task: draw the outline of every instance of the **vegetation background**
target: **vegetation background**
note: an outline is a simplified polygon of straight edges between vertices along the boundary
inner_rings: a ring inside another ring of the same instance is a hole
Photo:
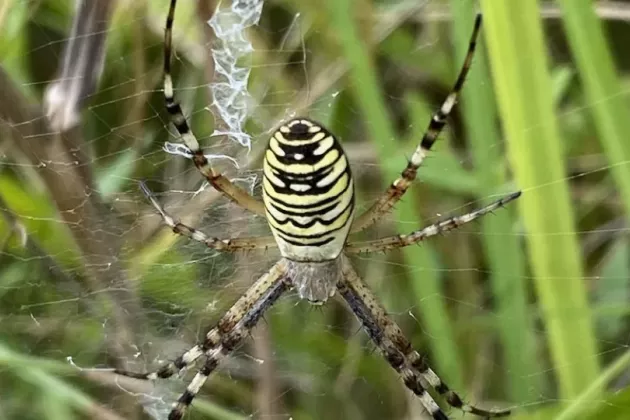
[[[214,128],[208,88],[215,71],[208,51],[215,37],[206,23],[218,4],[213,0],[180,1],[174,31],[175,79],[180,99],[194,129],[208,150],[237,157],[242,167],[237,172],[229,163],[220,167],[259,195],[260,155],[270,130],[294,112],[316,117],[338,134],[349,154],[360,191],[360,208],[365,208],[401,170],[433,113],[447,94],[460,67],[477,9],[484,13],[483,39],[457,110],[406,199],[366,237],[405,232],[488,203],[506,192],[523,189],[522,199],[496,214],[417,247],[356,259],[361,272],[414,343],[446,381],[470,401],[485,407],[512,407],[517,419],[630,419],[629,287],[630,131],[628,100],[630,2],[575,0],[542,1],[460,0],[401,1],[329,0],[318,2],[266,0],[260,25],[247,32],[254,45],[250,91],[257,104],[247,128],[255,137],[251,151],[208,137]],[[188,160],[163,153],[162,143],[172,138],[161,92],[163,29],[168,1],[120,0],[111,6],[111,19],[101,19],[108,42],[99,88],[85,100],[79,127],[61,135],[43,129],[37,116],[45,89],[55,78],[76,10],[73,2],[56,0],[1,0],[0,17],[0,419],[163,418],[185,383],[181,378],[154,385],[116,377],[104,368],[125,365],[141,370],[155,367],[192,344],[277,256],[273,251],[223,256],[169,233],[138,190],[137,181],[147,180],[171,213],[217,237],[267,234],[265,221],[244,213],[209,189],[197,194],[201,179]],[[348,310],[338,300],[316,309],[290,295],[270,310],[249,341],[204,388],[191,413],[194,419],[421,419],[427,416],[369,342]]]

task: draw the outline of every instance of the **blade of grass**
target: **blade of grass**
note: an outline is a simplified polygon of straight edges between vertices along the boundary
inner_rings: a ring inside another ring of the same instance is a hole
[[[369,54],[369,47],[360,36],[354,17],[357,5],[352,0],[328,0],[328,17],[335,34],[338,38],[344,55],[350,66],[349,75],[355,101],[360,108],[371,134],[370,138],[377,150],[384,151],[395,147],[395,135],[379,85],[374,64]],[[434,357],[438,372],[448,381],[460,389],[464,382],[462,364],[457,350],[456,343],[441,289],[435,260],[431,255],[429,246],[419,247],[408,247],[404,249],[405,262],[407,271],[410,275],[425,328],[431,339],[428,344]],[[420,226],[419,213],[414,206],[413,199],[399,202],[394,212],[398,230],[404,232]],[[398,172],[384,168],[384,175],[389,181],[398,177]],[[403,222],[413,220],[418,222],[416,226]],[[399,171],[404,168],[405,162],[401,159]]]
[[[38,392],[45,393],[45,398],[53,398],[57,403],[73,407],[90,414],[94,414],[94,409],[99,405],[89,396],[68,382],[58,378],[54,375],[66,375],[70,376],[79,374],[77,368],[69,363],[65,363],[54,360],[24,355],[13,350],[0,341],[0,368],[14,371],[15,375],[37,387],[42,389]],[[244,420],[246,417],[226,409],[210,401],[200,398],[195,400],[194,409],[219,420]]]
[[[70,406],[80,411],[89,416],[95,412],[98,408],[98,403],[89,396],[73,385],[50,374],[46,369],[50,368],[54,371],[60,370],[62,371],[74,369],[68,364],[63,364],[39,358],[22,355],[14,351],[0,342],[0,366],[12,370],[15,375],[39,389],[38,393],[44,393],[45,397],[54,399],[58,405]],[[100,418],[119,419],[119,417],[112,415],[107,417],[103,416]]]
[[[481,220],[482,232],[482,242],[490,271],[489,276],[496,302],[496,314],[505,362],[504,375],[508,388],[508,395],[512,401],[525,401],[539,390],[538,375],[531,375],[537,368],[532,320],[527,312],[527,290],[524,259],[519,238],[514,233],[514,208],[510,207],[497,213],[494,217],[486,217]],[[482,197],[488,197],[504,191],[506,182],[505,165],[499,145],[500,135],[496,123],[498,119],[484,49],[478,47],[473,67],[463,88],[461,105],[469,139],[477,177],[484,188]],[[474,1],[451,0],[453,15],[453,36],[458,64],[462,62],[467,51],[470,34],[475,17]]]
[[[536,2],[507,2],[482,0],[481,5],[484,13],[485,33],[500,112],[508,143],[508,150],[516,180],[525,192],[519,201],[523,221],[531,268],[540,305],[561,398],[572,399],[597,378],[599,371],[592,316],[588,303],[566,174],[562,153],[562,144],[554,113],[551,81],[548,69],[538,6]]]
[[[599,276],[600,280],[594,292],[594,303],[610,307],[625,307],[630,300],[630,287],[628,287],[627,280],[630,276],[630,266],[629,262],[630,252],[630,240],[625,236],[621,236],[609,249],[603,259],[603,266],[599,272]],[[595,314],[599,334],[597,336],[604,340],[613,341],[622,334],[626,326],[626,317],[622,315],[618,316]]]
[[[195,399],[194,407],[194,411],[204,414],[210,418],[218,420],[246,420],[251,418],[251,416],[247,416],[236,413],[225,408],[213,402],[203,398]]]
[[[595,12],[593,1],[588,0],[559,0],[563,15],[563,21],[567,34],[567,40],[575,58],[584,90],[601,142],[610,165],[610,170],[618,186],[626,210],[626,214],[630,216],[630,165],[626,164],[630,161],[630,143],[626,139],[630,131],[630,121],[627,117],[628,109],[625,92],[615,71],[611,53],[602,30],[600,21]]]
[[[593,383],[589,383],[582,393],[569,404],[554,420],[564,420],[583,419],[594,410],[607,402],[600,400],[601,395],[601,390],[607,386],[615,378],[627,371],[630,364],[630,351],[626,351],[625,353],[607,367]],[[600,401],[600,404],[594,404],[593,401]]]

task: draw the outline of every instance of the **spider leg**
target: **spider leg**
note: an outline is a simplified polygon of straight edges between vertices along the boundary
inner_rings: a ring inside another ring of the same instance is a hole
[[[471,222],[484,215],[492,212],[504,206],[508,203],[520,197],[522,192],[518,191],[502,198],[482,208],[460,216],[455,216],[423,228],[406,235],[398,235],[382,238],[377,240],[349,243],[344,248],[345,253],[350,254],[369,253],[399,248],[418,243],[429,237],[437,235],[457,228],[464,224]]]
[[[361,231],[375,223],[399,201],[416,178],[418,170],[430,150],[434,144],[446,123],[446,120],[457,102],[460,92],[471,65],[481,24],[481,15],[477,15],[470,41],[468,51],[455,84],[439,110],[435,112],[420,143],[415,150],[401,176],[394,181],[380,198],[364,213],[355,219],[351,229],[351,234]]]
[[[176,4],[176,0],[171,0],[165,28],[164,51],[164,96],[168,113],[183,142],[190,151],[194,163],[199,172],[203,175],[212,186],[234,202],[246,209],[258,215],[264,215],[263,203],[250,195],[244,190],[234,184],[227,178],[215,171],[201,149],[199,143],[187,122],[179,103],[175,98],[171,73],[172,29]]]
[[[144,182],[140,182],[140,188],[153,206],[160,214],[165,224],[172,228],[173,232],[199,242],[203,243],[209,248],[224,252],[234,252],[246,250],[265,249],[273,248],[277,246],[276,242],[272,236],[247,238],[225,239],[221,239],[209,236],[203,232],[180,222],[164,210],[154,195]]]
[[[445,384],[425,362],[423,357],[414,349],[397,324],[389,318],[385,310],[358,275],[347,258],[342,256],[342,276],[337,285],[337,289],[362,324],[366,332],[379,349],[387,361],[398,373],[407,387],[418,396],[422,405],[431,415],[436,420],[448,420],[448,417],[426,390],[427,385],[431,386],[438,393],[444,396],[448,404],[465,412],[485,417],[503,417],[510,414],[510,410],[501,410],[493,411],[481,409],[465,403],[460,397]]]
[[[243,340],[268,308],[272,306],[290,285],[285,279],[288,264],[282,259],[252,285],[247,291],[226,313],[219,321],[216,326],[207,333],[203,342],[195,346],[173,361],[162,366],[157,371],[145,373],[139,373],[118,369],[113,371],[118,374],[138,379],[151,380],[170,377],[178,373],[195,362],[202,355],[207,356],[203,367],[199,370],[182,395],[169,415],[168,420],[174,420],[181,419],[185,411],[201,388],[207,378],[217,367],[220,361],[230,354]]]

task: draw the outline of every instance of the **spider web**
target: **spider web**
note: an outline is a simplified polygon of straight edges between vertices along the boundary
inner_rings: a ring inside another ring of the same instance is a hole
[[[32,136],[19,145],[10,128],[1,124],[0,221],[0,325],[0,382],[12,390],[0,396],[0,407],[8,418],[40,418],[57,410],[73,410],[99,418],[120,413],[131,419],[138,404],[153,418],[163,419],[192,376],[148,384],[116,377],[108,371],[120,357],[135,371],[153,369],[190,347],[279,256],[275,250],[224,255],[170,234],[136,186],[144,179],[170,214],[218,238],[268,235],[265,221],[238,208],[208,188],[180,148],[163,106],[161,87],[162,30],[168,2],[121,2],[107,27],[108,46],[99,88],[85,99],[80,118],[82,142],[65,139],[47,148],[42,136]],[[257,27],[258,2],[242,16],[234,13],[224,1],[208,25],[212,11],[192,2],[180,1],[174,28],[174,78],[176,94],[201,144],[219,170],[254,195],[260,196],[260,156],[270,131],[288,117],[305,114],[324,122],[343,139],[360,191],[360,210],[377,198],[387,174],[401,171],[431,113],[447,93],[457,69],[448,24],[451,18],[442,1],[430,0],[419,6],[413,2],[380,5],[361,25],[382,51],[377,64],[383,89],[400,141],[384,146],[371,145],[360,107],[351,97],[358,83],[350,77],[347,62],[320,20],[326,15],[305,5],[265,2]],[[520,372],[511,370],[499,331],[502,324],[514,324],[518,312],[501,312],[490,279],[494,273],[486,257],[483,226],[477,222],[410,252],[356,257],[356,265],[415,346],[428,354],[431,365],[467,400],[487,407],[504,406],[554,419],[560,402],[547,347],[550,338],[542,323],[540,302],[526,289],[530,350],[534,363]],[[425,418],[417,401],[409,394],[370,344],[349,311],[337,301],[315,309],[290,293],[267,314],[246,345],[237,351],[211,379],[196,402],[190,418]],[[556,182],[569,181],[574,195],[584,270],[595,314],[598,357],[605,369],[627,351],[628,254],[627,223],[589,115],[594,105],[584,100],[572,72],[559,63],[554,71],[559,107],[557,121],[572,142],[567,175]],[[503,154],[503,140],[485,146],[474,156],[459,107],[401,207],[412,205],[413,214],[398,209],[363,238],[403,233],[487,203],[498,197],[478,188],[475,161]],[[54,1],[13,0],[0,7],[2,65],[27,98],[39,98],[55,77],[75,9]],[[502,274],[507,296],[517,280],[532,284],[529,267]],[[630,412],[627,391],[619,399],[595,398],[619,415]],[[557,31],[548,40],[556,64],[570,59]],[[527,238],[511,208],[512,226],[493,232],[497,237]],[[627,367],[607,387],[612,394],[627,386]],[[628,36],[627,22],[615,25],[618,40]],[[525,389],[518,400],[509,399],[510,386]],[[54,189],[45,181],[47,176],[66,188]],[[548,187],[542,184],[525,192],[532,195]],[[215,60],[208,59],[216,48],[224,48]]]

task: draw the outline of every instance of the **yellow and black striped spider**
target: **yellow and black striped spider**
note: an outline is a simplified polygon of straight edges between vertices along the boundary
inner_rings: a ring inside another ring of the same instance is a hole
[[[444,397],[448,404],[465,412],[487,417],[509,416],[510,410],[489,411],[467,404],[441,380],[414,348],[359,276],[347,258],[348,254],[379,251],[411,245],[442,232],[448,231],[501,207],[520,196],[520,192],[513,193],[481,209],[437,223],[406,235],[400,235],[359,243],[346,240],[348,235],[368,228],[392,208],[416,178],[417,171],[445,124],[446,119],[452,110],[471,64],[482,17],[477,17],[466,58],[453,89],[432,119],[422,139],[401,175],[365,213],[355,218],[355,196],[352,176],[347,158],[335,136],[316,122],[303,118],[296,118],[280,126],[271,137],[264,159],[263,200],[259,201],[215,171],[203,153],[174,96],[170,65],[172,29],[176,0],[171,0],[165,31],[164,89],[167,110],[196,167],[211,185],[237,204],[267,220],[274,236],[259,238],[217,239],[179,222],[165,212],[147,187],[142,184],[142,188],[167,225],[177,233],[203,243],[212,249],[229,252],[278,246],[282,258],[243,295],[205,336],[203,340],[171,362],[150,373],[138,373],[116,370],[121,375],[148,380],[172,377],[202,357],[206,360],[168,415],[170,420],[181,419],[207,378],[228,355],[239,346],[267,309],[288,289],[295,288],[299,297],[321,305],[337,291],[361,322],[365,330],[385,358],[434,419],[444,420],[449,418],[425,389],[431,388]]]

